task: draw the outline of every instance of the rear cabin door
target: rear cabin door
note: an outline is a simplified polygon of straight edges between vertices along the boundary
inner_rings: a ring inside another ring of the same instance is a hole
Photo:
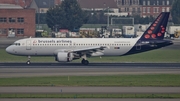
[[[140,41],[139,39],[138,44],[136,44],[136,50],[141,50],[141,39]]]

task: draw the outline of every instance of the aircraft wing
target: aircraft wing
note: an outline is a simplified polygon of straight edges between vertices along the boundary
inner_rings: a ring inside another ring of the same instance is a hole
[[[57,56],[58,52],[67,52],[68,53],[69,52],[74,53],[75,56],[80,56],[80,57],[84,55],[89,56],[87,57],[94,56],[100,56],[105,54],[103,53],[105,48],[109,48],[106,46],[95,46],[97,47],[93,47],[83,48],[71,50],[67,49],[59,49],[54,52],[55,56],[56,54]]]
[[[103,50],[106,48],[109,48],[105,46],[99,46],[95,47],[91,47],[87,48],[76,49],[71,52],[81,55],[85,55],[86,54],[88,56],[90,56],[94,53],[98,52],[102,52],[103,54]]]

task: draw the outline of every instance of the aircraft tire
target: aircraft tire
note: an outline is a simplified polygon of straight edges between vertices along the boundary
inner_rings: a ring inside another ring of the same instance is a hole
[[[81,64],[84,64],[85,59],[82,59]]]
[[[80,62],[84,65],[88,65],[89,63],[89,61],[84,59]]]
[[[86,59],[84,62],[84,65],[88,65],[89,63],[88,59],[87,61]]]
[[[31,63],[29,60],[25,63],[28,65],[32,64]]]

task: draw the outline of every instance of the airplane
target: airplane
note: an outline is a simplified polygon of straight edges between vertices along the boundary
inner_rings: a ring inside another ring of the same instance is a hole
[[[148,51],[171,45],[173,44],[173,42],[169,40],[164,40],[164,36],[170,12],[163,12],[159,14],[159,15],[147,29],[140,37],[134,38],[27,38],[18,40],[13,43],[13,44],[6,48],[6,52],[10,54],[24,56],[28,56],[28,60],[27,60],[26,64],[31,64],[30,60],[31,56],[54,56],[56,61],[61,62],[70,62],[76,59],[78,59],[82,58],[82,59],[81,63],[85,65],[89,65],[88,57],[97,56],[122,56],[139,53]]]

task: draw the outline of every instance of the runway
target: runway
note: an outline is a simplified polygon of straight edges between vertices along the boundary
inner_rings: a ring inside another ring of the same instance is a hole
[[[93,63],[87,66],[85,66],[79,63],[62,63],[64,64],[58,63],[36,63],[29,65],[24,64],[26,63],[0,63],[0,78],[17,77],[22,77],[41,76],[69,76],[73,75],[78,76],[87,76],[106,75],[111,75],[134,74],[134,75],[138,74],[180,74],[180,63]]]
[[[86,66],[83,65],[79,63],[32,63],[31,65],[27,65],[24,63],[0,63],[0,78],[17,77],[22,77],[43,76],[47,76],[76,75],[81,75],[86,76],[93,75],[91,76],[98,75],[127,75],[154,74],[180,74],[180,63],[91,63],[90,65]],[[180,92],[180,87],[0,87],[0,93],[6,94],[11,93],[27,93],[34,94],[32,93],[57,94],[62,94],[60,93],[67,94],[87,94],[93,94],[145,94],[143,93],[152,94],[179,94]],[[179,101],[180,99],[151,99],[147,98],[143,99],[88,99],[90,98],[84,99],[49,99],[51,98],[43,99],[34,98],[36,99],[29,98],[23,99],[10,99],[6,98],[4,99],[0,99],[0,101]]]
[[[176,93],[176,94],[180,93],[180,87],[0,87],[0,93],[17,93],[15,94],[21,93],[25,94],[23,93],[34,94],[32,93],[39,94],[37,93],[50,94],[52,93],[57,94],[90,94],[123,94],[159,94],[171,94]]]
[[[112,67],[149,67],[154,68],[158,67],[160,68],[169,67],[167,68],[172,67],[179,67],[180,69],[180,63],[91,63],[88,65],[83,65],[80,63],[32,63],[29,65],[28,65],[25,63],[11,63],[7,62],[9,63],[0,63],[0,68],[5,68],[3,67],[10,68],[38,68],[43,66],[43,68],[53,68],[51,67],[56,68],[75,68],[80,67],[84,68],[89,67],[107,68]]]

